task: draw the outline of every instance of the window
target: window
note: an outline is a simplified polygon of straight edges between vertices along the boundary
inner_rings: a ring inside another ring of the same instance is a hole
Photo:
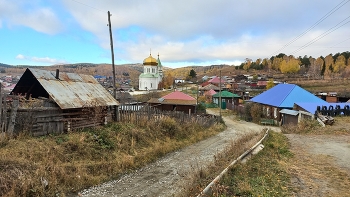
[[[277,108],[274,108],[274,118],[277,118]]]
[[[153,67],[152,69],[152,73],[155,73],[155,69]]]
[[[152,83],[150,84],[151,86],[152,89]]]

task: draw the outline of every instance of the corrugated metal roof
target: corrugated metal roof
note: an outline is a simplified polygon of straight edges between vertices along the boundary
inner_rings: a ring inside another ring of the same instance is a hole
[[[280,112],[280,113],[287,114],[295,116],[299,114],[299,112],[294,110],[284,109],[283,108]]]
[[[55,79],[56,73],[55,71],[50,71],[28,68],[28,69],[34,76],[39,82],[47,92],[52,99],[58,104],[61,109],[80,108],[86,106],[104,106],[119,105],[119,104],[108,91],[99,84],[93,76],[80,74],[59,72],[59,79]]]
[[[259,103],[273,106],[283,108],[293,108],[294,103],[299,102],[320,103],[327,103],[327,102],[319,98],[311,93],[300,87],[294,84],[278,84],[272,88],[262,93],[251,99],[251,101]]]

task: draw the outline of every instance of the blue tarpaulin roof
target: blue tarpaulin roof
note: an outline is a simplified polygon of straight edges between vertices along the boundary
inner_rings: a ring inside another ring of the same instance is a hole
[[[258,95],[251,99],[251,101],[276,107],[283,108],[293,108],[294,104],[295,103],[299,102],[318,103],[318,105],[327,104],[329,104],[328,103],[302,88],[294,84],[278,84],[272,88]]]
[[[308,103],[300,102],[296,102],[295,104],[302,108],[306,111],[311,113],[314,114],[317,109],[317,106],[320,106],[321,110],[323,106],[326,106],[328,110],[329,108],[329,106],[333,106],[334,110],[336,106],[339,105],[342,110],[346,105],[349,105],[350,107],[350,103]]]

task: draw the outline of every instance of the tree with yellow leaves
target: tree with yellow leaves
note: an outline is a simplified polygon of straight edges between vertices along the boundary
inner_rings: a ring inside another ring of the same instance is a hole
[[[294,58],[290,58],[288,61],[284,60],[282,60],[280,67],[280,71],[283,73],[289,74],[293,74],[297,73],[300,69],[300,61]]]
[[[346,59],[343,55],[339,55],[336,60],[333,68],[333,72],[336,73],[340,73],[345,70],[346,64]]]
[[[166,72],[164,78],[163,76],[162,82],[161,82],[164,87],[164,88],[168,88],[172,86],[174,82],[175,79],[174,76],[173,76],[171,71],[167,71],[169,72]]]
[[[252,62],[252,60],[248,58],[246,58],[245,65],[244,63],[243,69],[247,71],[249,70]]]
[[[268,89],[266,90],[270,89],[275,86],[274,81],[272,78],[270,79],[269,80],[267,83],[266,89]]]

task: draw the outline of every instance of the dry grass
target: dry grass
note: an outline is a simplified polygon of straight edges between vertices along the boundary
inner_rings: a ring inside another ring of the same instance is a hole
[[[232,141],[230,146],[226,148],[223,152],[219,153],[214,156],[214,161],[205,168],[201,168],[197,167],[193,168],[193,172],[185,179],[190,179],[192,183],[187,186],[184,190],[185,192],[179,196],[197,196],[216,176],[234,160],[242,154],[260,140],[264,134],[262,131],[260,134],[252,134],[246,135],[242,137],[235,141]],[[226,188],[222,186],[218,186],[213,192],[218,192]]]
[[[209,196],[288,196],[291,192],[289,186],[289,182],[290,178],[287,172],[287,168],[283,164],[287,162],[292,155],[288,149],[288,140],[280,133],[270,132],[269,136],[264,142],[265,148],[260,152],[249,160],[248,160],[246,164],[239,163],[229,169],[219,182],[217,187],[213,188],[213,193]]]
[[[299,85],[309,91],[312,92],[316,93],[317,92],[336,92],[349,93],[350,91],[350,79],[333,79],[331,80],[304,80],[292,81],[288,81],[288,83],[291,83]]]
[[[349,172],[347,172],[343,169],[338,167],[334,163],[334,158],[327,155],[323,155],[318,154],[316,155],[310,154],[306,148],[299,144],[291,146],[291,150],[294,154],[294,157],[288,163],[283,164],[287,168],[291,178],[291,187],[295,196],[337,196],[341,197],[346,196],[350,196],[349,191],[350,185],[350,181]]]
[[[157,121],[146,123],[142,128],[131,124],[114,123],[99,129],[90,129],[59,135],[51,135],[38,138],[34,138],[29,136],[19,136],[15,139],[10,139],[3,136],[0,141],[0,196],[65,196],[91,186],[116,178],[122,174],[151,162],[164,155],[170,152],[213,135],[224,129],[224,125],[218,124],[210,128],[204,128],[200,125],[196,124],[185,124],[180,126],[174,119],[168,118],[164,118]]]
[[[299,123],[300,124],[294,125],[286,125],[281,127],[281,131],[284,133],[292,134],[290,133],[299,134],[332,134],[330,135],[336,134],[340,135],[341,134],[350,134],[350,129],[349,131],[350,125],[350,117],[344,116],[340,116],[338,117],[334,117],[335,121],[336,122],[332,125],[327,125],[323,127],[315,120],[304,120]]]

